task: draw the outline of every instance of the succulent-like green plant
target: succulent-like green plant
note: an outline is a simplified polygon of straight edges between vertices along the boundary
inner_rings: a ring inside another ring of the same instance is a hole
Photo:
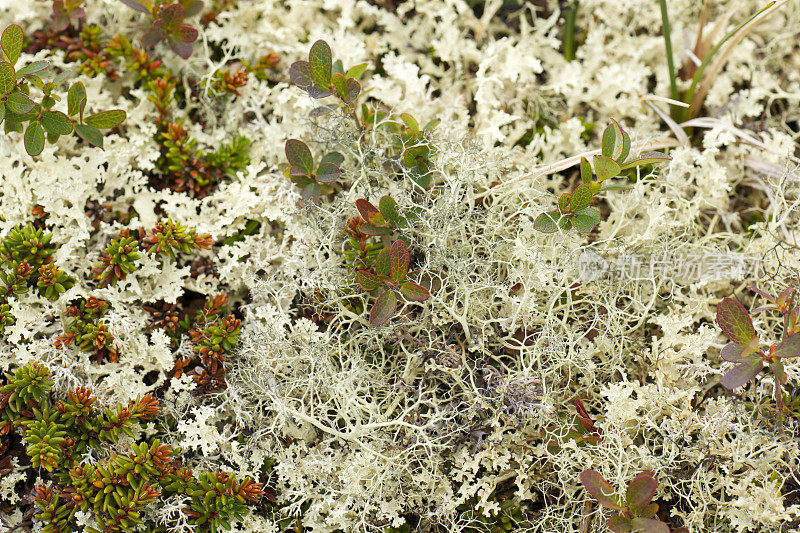
[[[375,291],[379,293],[378,297],[371,309],[369,317],[370,323],[375,326],[383,325],[395,314],[399,299],[399,294],[409,301],[422,302],[431,298],[428,289],[414,282],[407,280],[410,261],[410,254],[406,245],[402,240],[398,239],[389,247],[382,250],[377,256],[373,271],[359,270],[356,274],[356,281],[363,290],[369,292]]]
[[[337,152],[330,152],[324,155],[316,169],[313,157],[309,148],[304,142],[296,139],[288,139],[285,144],[285,152],[289,165],[285,170],[284,174],[301,188],[301,196],[304,202],[316,202],[321,195],[331,194],[333,190],[332,183],[336,181],[341,174],[341,165],[345,158]]]
[[[651,501],[658,487],[658,481],[652,471],[644,471],[629,482],[625,494],[624,501],[617,497],[615,489],[599,472],[589,469],[580,473],[580,481],[589,494],[602,506],[618,512],[607,521],[609,529],[615,533],[670,533],[669,526],[655,517],[659,506]],[[672,533],[688,533],[688,528],[676,528]]]
[[[88,299],[80,299],[77,305],[70,305],[66,310],[66,315],[74,319],[65,327],[65,335],[57,338],[56,345],[60,347],[74,343],[80,350],[94,352],[95,362],[100,363],[104,358],[108,358],[110,362],[118,362],[118,354],[113,342],[115,337],[109,333],[107,325],[100,321],[108,309],[108,303],[91,295]]]
[[[136,10],[152,16],[152,26],[142,36],[141,40],[143,47],[151,47],[162,41],[166,41],[173,52],[184,59],[188,59],[193,51],[193,44],[198,36],[198,30],[185,22],[186,17],[190,17],[199,13],[203,7],[203,2],[199,0],[182,0],[171,2],[147,0],[119,0],[124,4]]]
[[[101,287],[121,281],[125,280],[128,274],[133,272],[136,268],[135,261],[139,259],[139,249],[138,242],[134,237],[130,236],[127,230],[122,231],[118,240],[111,240],[97,262],[94,266],[93,273],[100,282]]]
[[[176,259],[176,252],[189,253],[196,249],[209,249],[213,242],[210,234],[198,235],[195,228],[190,228],[186,225],[168,218],[166,223],[158,222],[142,241],[144,247],[148,254],[156,256],[163,254],[174,260]]]
[[[361,91],[361,85],[357,80],[367,68],[367,64],[360,64],[345,71],[341,61],[332,62],[332,54],[330,46],[324,40],[318,40],[312,46],[309,52],[308,61],[301,60],[293,63],[290,68],[290,79],[293,84],[306,91],[312,98],[320,99],[334,94],[347,107],[353,106]],[[332,109],[325,107],[312,110],[312,114],[318,116]]]
[[[624,172],[639,166],[672,160],[668,155],[658,152],[647,152],[632,160],[627,160],[631,146],[631,141],[629,136],[613,118],[603,134],[601,155],[595,155],[592,164],[585,158],[581,158],[580,171],[582,182],[572,193],[563,193],[558,201],[558,210],[540,214],[533,223],[536,229],[545,233],[553,233],[559,229],[568,230],[573,227],[580,232],[587,233],[600,221],[600,212],[591,205],[595,196],[602,192],[613,190],[627,190],[632,188],[629,184],[606,181],[620,175]]]
[[[63,73],[51,81],[45,82],[40,76],[51,67],[47,61],[37,61],[18,69],[14,68],[23,49],[24,34],[18,25],[12,24],[5,29],[0,38],[0,50],[2,54],[0,65],[0,122],[5,121],[5,132],[22,131],[22,124],[28,122],[23,138],[26,152],[33,157],[42,152],[46,140],[53,145],[60,136],[74,132],[84,141],[102,148],[103,138],[100,130],[113,128],[126,119],[126,113],[122,110],[103,111],[84,117],[84,112],[87,100],[86,92],[82,83],[78,82],[72,85],[67,93],[68,113],[51,109],[62,99],[53,91],[69,76],[68,72]],[[37,102],[30,97],[30,86],[34,86],[42,92],[41,100]]]

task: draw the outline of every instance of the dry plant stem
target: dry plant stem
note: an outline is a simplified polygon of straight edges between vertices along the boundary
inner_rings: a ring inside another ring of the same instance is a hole
[[[539,168],[528,174],[516,177],[492,187],[474,196],[474,199],[480,199],[496,191],[509,185],[536,178],[540,176],[562,171],[580,163],[582,157],[589,158],[595,155],[601,154],[601,149],[588,151]],[[639,151],[651,151],[680,146],[679,141],[669,138],[665,138],[654,141],[648,142],[640,142],[633,145]]]

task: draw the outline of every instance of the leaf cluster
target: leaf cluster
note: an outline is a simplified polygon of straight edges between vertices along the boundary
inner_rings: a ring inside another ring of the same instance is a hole
[[[152,25],[143,35],[141,39],[142,46],[149,48],[165,40],[173,52],[184,59],[188,59],[193,51],[193,43],[198,38],[199,32],[195,27],[185,22],[186,18],[197,14],[203,9],[203,2],[199,0],[181,0],[173,2],[169,2],[146,0],[119,0],[124,4],[136,10],[150,15],[152,19]]]
[[[53,26],[54,31],[60,32],[66,30],[70,25],[72,20],[76,21],[85,18],[85,11],[83,7],[84,0],[53,0],[52,5],[52,9],[54,21]]]
[[[339,152],[330,152],[324,155],[316,167],[310,148],[303,142],[296,139],[288,139],[285,144],[285,153],[289,166],[284,170],[284,175],[301,188],[301,197],[305,203],[316,202],[321,195],[328,195],[333,193],[333,184],[342,173],[341,166],[345,158]]]
[[[331,47],[323,40],[318,40],[311,47],[307,61],[303,60],[294,62],[290,68],[290,79],[292,83],[304,90],[314,99],[320,99],[332,95],[336,96],[344,107],[351,108],[361,93],[361,84],[357,81],[367,68],[367,64],[360,64],[345,71],[341,60],[333,61]],[[327,106],[312,110],[312,116],[319,116],[328,112],[333,109]]]
[[[4,30],[0,39],[1,58],[0,65],[0,123],[5,121],[5,132],[22,131],[22,124],[28,122],[23,138],[26,152],[32,156],[40,155],[46,141],[52,144],[56,143],[60,136],[75,133],[82,139],[90,144],[103,148],[103,138],[100,130],[113,128],[126,119],[126,113],[122,110],[103,111],[84,117],[87,97],[83,83],[77,82],[70,87],[67,94],[67,113],[52,109],[62,98],[53,91],[70,75],[67,71],[50,81],[45,82],[41,75],[51,67],[47,61],[37,61],[16,70],[16,64],[22,51],[24,37],[22,29],[13,23]],[[38,102],[30,96],[31,85],[40,90],[42,95]]]
[[[118,362],[118,352],[114,344],[114,336],[108,332],[108,325],[100,321],[108,310],[108,302],[89,295],[88,299],[83,298],[67,307],[65,314],[73,319],[65,326],[65,335],[57,338],[56,347],[68,346],[73,344],[83,351],[94,353],[95,362],[100,363],[105,357],[111,362]]]
[[[581,158],[580,171],[582,183],[571,193],[564,193],[559,197],[557,210],[540,214],[535,221],[534,228],[547,234],[555,232],[560,228],[565,231],[574,228],[583,233],[589,233],[600,220],[600,211],[591,205],[595,197],[602,192],[613,190],[627,190],[633,187],[625,183],[606,181],[619,176],[624,172],[639,166],[669,161],[671,157],[659,152],[647,152],[632,160],[627,160],[631,146],[630,136],[613,118],[611,123],[603,132],[601,154],[594,156],[592,164],[585,158]]]

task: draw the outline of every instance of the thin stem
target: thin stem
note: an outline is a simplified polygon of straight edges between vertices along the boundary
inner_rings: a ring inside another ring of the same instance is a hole
[[[660,0],[661,15],[662,21],[662,30],[664,37],[668,70],[670,82],[670,95],[673,100],[678,100],[680,99],[677,86],[676,73],[674,66],[671,39],[671,32],[668,13],[667,9],[666,0]]]
[[[576,15],[579,3],[578,0],[575,0],[572,4],[567,6],[564,13],[565,19],[565,23],[563,49],[564,56],[567,61],[571,61],[574,60],[576,47],[575,38],[575,29]]]

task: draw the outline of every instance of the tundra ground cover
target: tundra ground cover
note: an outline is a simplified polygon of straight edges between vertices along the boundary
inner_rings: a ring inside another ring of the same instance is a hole
[[[0,524],[23,531],[509,531],[791,531],[800,527],[798,350],[797,333],[800,95],[800,7],[794,2],[663,1],[670,29],[666,46],[664,12],[652,2],[451,0],[270,2],[266,1],[0,0],[0,79],[4,131],[0,146]]]

